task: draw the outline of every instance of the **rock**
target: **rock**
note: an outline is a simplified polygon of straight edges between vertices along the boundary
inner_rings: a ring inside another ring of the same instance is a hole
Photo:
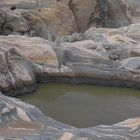
[[[128,0],[128,3],[130,6],[131,15],[132,23],[136,23],[140,22],[140,1],[138,0]]]
[[[101,46],[105,49],[108,54],[110,58],[115,60],[117,59],[121,60],[126,58],[134,56],[138,56],[140,54],[138,53],[140,48],[139,49],[140,43],[139,45],[140,40],[137,38],[139,38],[139,28],[138,30],[139,24],[132,24],[132,25],[115,29],[106,28],[108,29],[97,28],[93,27],[88,29],[83,35],[82,33],[80,40],[85,40],[90,39],[96,42],[96,44],[100,45]],[[131,35],[131,33],[133,34],[135,35]],[[138,35],[136,38],[137,33]]]
[[[51,38],[56,40],[56,36],[60,36],[69,35],[77,31],[82,31],[82,32],[86,30],[90,27],[92,26],[105,27],[119,27],[127,25],[131,23],[131,19],[129,12],[129,6],[127,2],[123,0],[119,0],[119,2],[116,0],[104,0],[98,1],[94,0],[82,1],[82,2],[78,0],[64,0],[60,1],[52,0],[47,1],[43,0],[34,0],[30,1],[24,0],[17,1],[17,0],[12,1],[6,0],[7,1],[2,1],[0,2],[0,6],[5,8],[1,8],[1,14],[5,14],[2,20],[7,19],[3,24],[1,34],[7,35],[12,34],[20,34],[24,35],[28,34],[30,36],[39,36],[47,39]],[[24,30],[22,31],[18,30],[19,26],[21,27],[20,23],[21,25],[22,23],[22,30],[24,24]],[[14,10],[10,10],[14,6],[15,6]],[[112,13],[111,15],[108,13]],[[121,9],[126,9],[124,10]]]
[[[14,34],[18,34],[22,35],[27,32],[28,32],[29,28],[29,27],[26,21],[21,14],[20,11],[14,10],[15,11],[7,10],[9,11],[1,10],[0,12],[3,16],[2,17],[3,21],[1,25],[0,34],[5,35]]]
[[[66,125],[50,118],[44,115],[40,110],[33,106],[22,102],[22,101],[13,98],[7,97],[5,96],[0,93],[0,123],[1,121],[0,128],[0,139],[9,139],[40,140],[38,139],[44,140],[48,139],[57,140],[85,140],[83,139],[89,140],[93,139],[100,140],[121,140],[125,139],[132,140],[139,140],[139,136],[138,132],[140,128],[140,118],[131,119],[112,125],[113,126],[102,125],[89,128],[83,128],[79,129],[71,126]]]
[[[125,59],[122,61],[122,65],[126,68],[130,70],[139,70],[140,68],[140,57],[130,57],[132,58]]]
[[[137,42],[136,45],[134,40],[131,42],[129,38],[123,39],[126,41],[119,41],[118,38],[100,33],[96,34],[94,31],[93,35],[90,31],[90,35],[84,33],[84,38],[85,40],[73,42],[72,43],[66,42],[53,43],[49,41],[36,37],[31,38],[23,36],[16,35],[4,36],[0,36],[0,52],[2,53],[1,58],[3,60],[0,64],[1,64],[1,89],[5,94],[13,95],[27,92],[27,91],[31,92],[35,87],[36,81],[43,82],[59,82],[82,83],[87,83],[100,85],[121,86],[134,87],[139,88],[139,74],[137,69],[137,74],[134,74],[129,68],[125,67],[122,62],[128,58],[132,58],[132,51],[139,48]],[[103,36],[105,39],[97,39],[98,36]],[[88,40],[86,38],[92,38]],[[13,57],[12,61],[10,58]],[[137,79],[135,78],[137,75]]]
[[[13,48],[9,49],[8,48],[0,47],[0,56],[1,60],[0,67],[0,87],[1,91],[6,92],[7,92],[8,95],[12,95],[13,96],[20,93],[30,92],[34,90],[35,81],[35,77],[33,71],[31,70],[31,66],[29,62],[27,61],[16,52]]]
[[[17,8],[26,9],[32,9],[36,8],[36,0],[29,0],[31,1],[25,0],[11,0],[13,1],[9,0],[1,0],[0,3],[0,7],[6,7],[10,9],[12,6],[16,6]]]
[[[39,11],[38,12],[34,11],[30,13],[28,12],[24,12],[23,15],[26,20],[27,20],[28,24],[30,24],[31,25],[30,30],[32,30],[36,33],[35,36],[39,36],[47,39],[51,38],[53,40],[57,38],[57,36],[62,36],[71,34],[76,31],[75,23],[74,18],[71,11],[70,10],[67,5],[61,4],[56,4],[58,5],[53,5],[48,8],[43,8]]]
[[[138,48],[134,48],[136,49],[131,50],[131,52],[130,52],[132,56],[140,56],[140,49]]]
[[[89,22],[89,26],[96,25],[94,26],[101,27],[112,27],[114,28],[124,26],[131,24],[131,17],[129,9],[129,4],[128,6],[127,1],[121,0],[118,1],[114,0],[97,0],[97,4],[94,11],[91,14],[91,16]]]
[[[77,25],[79,31],[85,31],[87,29],[88,23],[90,16],[91,13],[94,9],[96,5],[96,0],[89,0],[85,1],[75,0],[70,0],[69,2],[69,6],[72,10],[75,17],[75,18]]]
[[[131,24],[130,14],[129,10],[129,6],[126,1],[122,0],[90,0],[86,1],[74,0],[70,0],[69,5],[73,12],[79,29],[79,31],[83,31],[87,30],[87,28],[92,26],[103,27],[119,27]]]
[[[38,109],[31,105],[24,103],[19,100],[3,95],[4,94],[12,96],[35,91],[37,82],[65,82],[78,84],[82,83],[109,86],[118,86],[140,88],[140,62],[140,30],[139,19],[137,19],[139,11],[138,1],[124,0],[89,0],[85,1],[75,0],[13,0],[1,0],[0,3],[0,83],[0,139],[49,140],[47,139],[58,140],[89,140],[93,139],[100,140],[122,140],[126,139],[131,140],[139,140],[140,118],[130,119],[123,122],[108,126],[102,125],[90,128],[84,128],[80,129],[61,123],[46,116]],[[109,27],[107,28],[95,28],[97,27]],[[121,27],[116,29],[112,29],[110,28]]]
[[[33,38],[31,39],[27,37],[21,36],[11,36],[5,37],[7,36],[1,36],[0,51],[0,56],[2,61],[0,63],[0,70],[1,74],[0,78],[0,87],[3,92],[13,96],[14,95],[16,94],[30,92],[34,90],[35,88],[36,81],[35,77],[35,73],[33,69],[34,65],[34,64],[39,65],[39,63],[42,67],[41,68],[42,73],[43,71],[43,67],[44,65],[48,65],[48,67],[58,67],[58,62],[56,56],[56,55],[52,49],[51,44],[53,44],[49,42],[41,39],[42,38]],[[17,40],[14,39],[18,38],[17,39]]]
[[[60,36],[56,38],[55,43],[60,44],[62,42],[71,42],[80,41],[82,38],[82,34],[80,33],[76,33],[78,32],[74,33],[71,35],[64,36],[60,37]]]
[[[55,53],[52,47],[53,43],[47,40],[41,39],[43,38],[35,37],[31,38],[23,36],[15,35],[12,35],[8,36],[0,36],[0,41],[4,47],[9,49],[13,48],[22,56],[27,60],[31,61],[35,63],[45,63],[49,65],[56,66],[57,68],[58,64],[57,58]]]
[[[128,26],[116,29],[109,30],[108,33],[108,34],[112,36],[113,35],[119,35],[117,34],[122,35],[124,35],[138,41],[140,41],[140,24],[138,23],[134,24],[132,24]]]
[[[76,32],[76,24],[72,13],[68,6],[65,4],[57,3],[59,4],[51,5],[52,6],[46,8],[42,8],[38,9],[39,8],[33,9],[22,9],[16,8],[18,9],[13,10],[6,8],[1,8],[0,14],[2,15],[1,18],[0,27],[1,25],[0,34],[5,35],[15,34],[29,36],[39,36],[46,39],[53,40],[57,38],[57,36],[62,36],[71,34],[74,32]]]

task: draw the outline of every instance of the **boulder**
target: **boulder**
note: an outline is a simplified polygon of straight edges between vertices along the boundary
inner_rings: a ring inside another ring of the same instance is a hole
[[[73,14],[72,13],[68,6],[65,4],[57,3],[46,8],[42,8],[28,9],[20,9],[18,8],[14,10],[12,10],[9,8],[1,8],[0,11],[1,18],[0,25],[0,34],[2,35],[6,35],[15,34],[29,36],[39,36],[46,39],[52,40],[56,39],[57,36],[62,36],[71,34],[74,32],[76,32],[76,25]]]
[[[62,36],[71,34],[74,32],[76,32],[76,26],[74,18],[72,13],[68,6],[64,4],[56,4],[58,5],[53,5],[47,8],[43,8],[38,11],[25,12],[23,13],[23,17],[25,18],[27,22],[30,27],[29,36],[39,36],[48,39],[54,40],[58,37],[56,36]]]
[[[56,55],[53,50],[51,46],[52,43],[49,42],[40,38],[33,38],[31,39],[27,37],[21,36],[12,36],[12,35],[7,37],[5,36],[1,36],[0,51],[0,56],[2,61],[0,63],[0,85],[1,91],[2,91],[7,94],[13,96],[20,93],[24,93],[33,91],[35,89],[36,81],[36,77],[35,79],[36,74],[34,68],[34,64],[38,65],[42,65],[41,70],[43,73],[44,65],[46,65],[51,68],[55,67],[57,68],[58,67],[58,63]]]
[[[131,24],[131,17],[129,9],[129,5],[128,5],[127,1],[121,0],[90,0],[86,1],[76,0],[70,0],[69,5],[72,10],[75,17],[76,22],[79,29],[79,31],[84,31],[88,29],[88,27],[94,26],[99,27],[109,27],[113,28],[124,26]]]
[[[30,92],[34,90],[35,82],[35,77],[33,72],[31,68],[31,64],[27,61],[23,57],[18,54],[14,48],[9,49],[1,46],[0,49],[0,56],[1,60],[0,65],[0,88],[3,92],[8,94],[9,95],[13,96],[17,94],[22,93]]]
[[[90,0],[86,1],[72,0],[59,0],[61,1],[51,0],[47,1],[43,0],[34,0],[30,1],[24,0],[16,1],[18,0],[11,1],[7,0],[0,2],[1,10],[1,15],[5,15],[4,16],[1,21],[6,20],[2,25],[2,31],[0,31],[1,34],[7,34],[5,35],[14,34],[19,34],[33,36],[39,36],[47,39],[51,38],[52,39],[56,39],[56,36],[70,35],[77,31],[83,32],[92,26],[101,27],[109,27],[114,28],[128,25],[132,23],[130,7],[126,0]],[[22,28],[21,26],[22,23]],[[24,28],[23,26],[24,23]]]

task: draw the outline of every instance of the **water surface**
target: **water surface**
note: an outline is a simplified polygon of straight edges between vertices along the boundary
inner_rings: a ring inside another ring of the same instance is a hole
[[[21,99],[24,101],[37,106],[39,108],[47,115],[57,120],[70,125],[78,127],[89,127],[101,124],[113,124],[124,120],[128,118],[136,117],[140,117],[140,90],[134,89],[125,88],[109,87],[104,87],[89,85],[82,85],[62,84],[51,83],[47,84],[40,84],[38,87],[37,91],[31,94],[21,96],[17,97]]]

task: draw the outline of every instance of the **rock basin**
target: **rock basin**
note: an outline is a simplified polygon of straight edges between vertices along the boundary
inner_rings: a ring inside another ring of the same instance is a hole
[[[140,116],[140,91],[137,89],[124,88],[114,87],[107,87],[88,85],[78,85],[58,83],[48,83],[46,84],[40,84],[37,89],[33,94],[28,94],[21,96],[17,96],[17,99],[18,98],[25,102],[35,105],[41,110],[48,116],[54,119],[69,125],[77,127],[84,128],[96,126],[102,124],[110,125],[115,123],[120,122],[128,118],[134,118]]]

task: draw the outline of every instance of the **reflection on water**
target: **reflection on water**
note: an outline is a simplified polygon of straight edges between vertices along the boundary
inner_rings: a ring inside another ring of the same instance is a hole
[[[125,88],[106,87],[102,87],[90,85],[82,85],[62,84],[50,83],[48,84],[40,84],[38,87],[37,91],[35,93],[21,96],[17,97],[24,101],[37,106],[39,108],[46,114],[51,117],[57,120],[65,123],[71,125],[78,127],[90,127],[95,125],[104,124],[111,124],[119,122],[132,117],[136,117],[140,116],[140,90]]]

